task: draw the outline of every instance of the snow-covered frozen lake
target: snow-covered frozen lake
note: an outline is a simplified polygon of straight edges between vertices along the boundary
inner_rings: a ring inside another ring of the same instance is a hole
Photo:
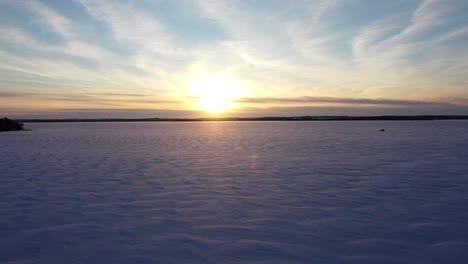
[[[357,122],[219,122],[187,123],[59,123],[25,124],[32,132],[0,132],[0,263],[271,263],[406,263],[410,264],[424,263],[468,264],[468,121],[410,121]]]

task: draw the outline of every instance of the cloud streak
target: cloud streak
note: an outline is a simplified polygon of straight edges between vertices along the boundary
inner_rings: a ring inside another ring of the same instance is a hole
[[[334,104],[357,105],[392,106],[449,106],[454,104],[442,102],[421,101],[411,100],[378,99],[358,98],[344,98],[322,97],[313,97],[305,96],[307,97],[287,98],[242,98],[235,100],[237,102],[259,104]]]

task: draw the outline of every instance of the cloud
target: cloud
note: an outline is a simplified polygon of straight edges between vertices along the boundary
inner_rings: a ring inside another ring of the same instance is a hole
[[[52,112],[45,111],[33,117],[36,118],[65,118],[63,117],[72,118],[193,118],[204,117],[199,111],[181,110],[152,109],[140,108],[127,109],[125,108],[68,108],[66,109],[58,109]],[[31,116],[31,114],[26,113],[26,115],[23,114],[16,117],[25,118],[21,116]]]
[[[77,0],[76,1],[85,7],[87,12],[96,19],[104,22],[109,25],[114,34],[114,37],[118,40],[124,40],[131,41],[137,44],[151,46],[149,47],[155,49],[159,47],[166,48],[165,44],[169,41],[169,35],[166,31],[163,25],[161,25],[157,19],[146,14],[143,10],[135,9],[132,5],[124,3],[124,1],[117,2],[115,1],[105,1]]]
[[[26,10],[36,15],[39,18],[31,21],[37,24],[44,30],[48,30],[52,31],[60,36],[65,39],[71,39],[75,37],[72,27],[74,26],[68,19],[40,1],[29,0],[25,0],[21,1],[14,1],[13,3]]]
[[[304,96],[306,97],[286,98],[241,98],[234,101],[239,102],[257,104],[321,104],[332,104],[359,105],[363,106],[367,105],[382,106],[449,106],[453,104],[442,102],[419,101],[411,100],[380,99],[356,98],[344,98],[322,97],[316,97]]]
[[[9,92],[4,92],[0,91],[0,97],[17,97],[18,95],[17,93]]]
[[[60,93],[18,92],[10,91],[8,92],[0,92],[0,97],[9,97],[26,98],[30,99],[33,98],[37,100],[50,101],[78,102],[92,104],[96,105],[107,104],[119,105],[125,102],[129,103],[144,104],[180,104],[182,101],[174,100],[167,100],[169,99],[162,100],[157,98],[153,95],[143,94],[119,93]]]

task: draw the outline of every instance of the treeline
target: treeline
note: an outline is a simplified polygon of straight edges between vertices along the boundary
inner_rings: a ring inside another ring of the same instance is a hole
[[[9,119],[5,117],[6,118],[0,119],[0,131],[15,131],[24,130],[23,125],[24,127],[24,124],[20,122],[13,120]]]
[[[418,115],[416,116],[305,116],[283,117],[278,116],[276,117],[256,117],[240,118],[236,117],[216,118],[141,118],[137,119],[119,118],[86,119],[23,119],[22,122],[101,122],[189,122],[212,121],[361,121],[365,121],[406,120],[410,121],[423,120],[468,120],[468,115]]]

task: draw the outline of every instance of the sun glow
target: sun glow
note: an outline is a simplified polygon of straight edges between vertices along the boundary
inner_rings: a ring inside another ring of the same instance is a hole
[[[216,76],[205,80],[194,81],[189,89],[192,95],[200,99],[196,102],[196,107],[202,110],[214,113],[220,113],[237,106],[237,103],[233,101],[234,99],[243,96],[247,90],[237,83],[234,79],[223,76]]]

